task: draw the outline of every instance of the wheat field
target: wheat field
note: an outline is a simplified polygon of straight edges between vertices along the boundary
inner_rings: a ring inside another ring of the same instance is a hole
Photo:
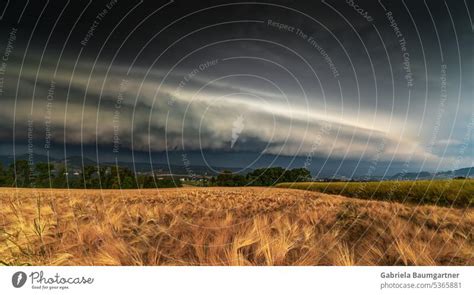
[[[390,202],[361,200],[307,191],[278,188],[226,188],[215,187],[148,190],[96,190],[0,189],[0,264],[7,265],[474,265],[474,213],[472,209],[457,209],[433,206],[418,206]]]

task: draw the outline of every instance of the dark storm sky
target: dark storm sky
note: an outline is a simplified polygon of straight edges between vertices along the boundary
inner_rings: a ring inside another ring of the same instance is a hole
[[[6,154],[30,152],[42,154],[49,151],[59,158],[83,149],[92,158],[121,156],[129,160],[132,149],[139,158],[148,153],[189,153],[200,163],[218,154],[215,164],[245,166],[260,158],[296,158],[318,165],[326,160],[342,159],[385,167],[391,163],[411,162],[411,169],[451,169],[473,165],[473,47],[472,4],[462,1],[273,1],[266,2],[191,1],[3,1],[0,10],[5,8],[1,22],[0,49],[4,64],[1,72],[0,153]]]

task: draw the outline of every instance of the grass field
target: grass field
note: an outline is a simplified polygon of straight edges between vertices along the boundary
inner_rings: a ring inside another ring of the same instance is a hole
[[[456,209],[432,206],[416,206],[376,201],[368,201],[299,190],[272,188],[222,188],[216,187],[149,190],[66,190],[0,189],[0,264],[9,265],[474,265],[474,213],[472,209]]]
[[[277,187],[286,188],[293,188],[346,196],[372,200],[395,201],[404,203],[407,202],[414,204],[432,204],[442,206],[451,206],[463,208],[469,207],[474,204],[474,180],[454,180],[392,181],[370,182],[314,182],[292,183],[282,183],[277,185]]]

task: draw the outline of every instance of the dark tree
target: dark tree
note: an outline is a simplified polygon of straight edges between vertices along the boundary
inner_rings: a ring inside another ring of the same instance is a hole
[[[25,160],[17,160],[16,162],[11,164],[10,167],[10,173],[12,174],[14,181],[14,185],[18,187],[30,187],[31,185],[31,171],[27,161]]]
[[[224,171],[220,173],[217,177],[216,181],[216,185],[221,186],[242,186],[246,185],[246,181],[247,182],[245,177],[239,174],[234,173],[228,170],[224,170]]]
[[[35,166],[35,180],[34,182],[36,187],[42,187],[40,188],[50,187],[50,175],[51,171],[54,168],[52,164],[48,163],[37,163]]]
[[[278,183],[285,182],[296,182],[307,181],[311,178],[311,174],[307,169],[303,168],[298,168],[290,170],[286,170],[280,167],[273,167],[271,168],[267,168],[257,169],[247,174],[247,178],[251,185],[262,186],[269,186],[274,185]]]

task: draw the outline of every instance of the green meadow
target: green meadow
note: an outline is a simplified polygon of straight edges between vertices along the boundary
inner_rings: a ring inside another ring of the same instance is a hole
[[[311,182],[289,183],[281,183],[276,185],[277,187],[298,189],[314,191],[325,193],[372,200],[393,201],[404,203],[407,202],[415,204],[430,204],[442,206],[468,207],[474,203],[474,179],[451,179],[449,180],[428,180],[406,181],[355,182]]]

